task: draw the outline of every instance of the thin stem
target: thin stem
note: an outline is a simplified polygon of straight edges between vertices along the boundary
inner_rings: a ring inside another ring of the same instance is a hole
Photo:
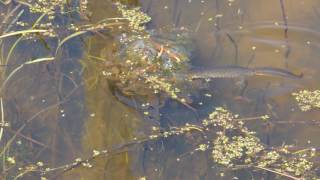
[[[277,174],[281,176],[282,176],[295,180],[304,180],[304,178],[300,178],[292,176],[288,174],[284,173],[274,170],[271,169],[258,166],[252,166],[255,168],[263,170]]]
[[[3,103],[3,99],[1,96],[0,101],[1,115],[1,119],[0,134],[0,142],[1,142],[3,134],[3,128],[5,123],[4,118],[4,112]]]
[[[288,69],[288,58],[291,51],[290,44],[289,46],[288,33],[288,26],[287,15],[285,9],[284,2],[283,0],[279,0],[280,2],[282,17],[285,28],[284,31],[284,36],[286,45],[285,60],[285,65]]]

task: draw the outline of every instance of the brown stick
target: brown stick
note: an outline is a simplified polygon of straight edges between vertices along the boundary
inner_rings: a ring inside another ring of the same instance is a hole
[[[286,44],[285,61],[285,65],[287,69],[288,67],[288,58],[291,51],[290,44],[289,46],[288,33],[288,26],[287,15],[285,9],[284,2],[283,0],[279,0],[280,2],[282,17],[285,29],[284,30],[284,36]]]

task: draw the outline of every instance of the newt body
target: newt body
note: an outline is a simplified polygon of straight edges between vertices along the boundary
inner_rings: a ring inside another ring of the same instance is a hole
[[[201,67],[193,68],[188,71],[188,73],[187,77],[192,80],[195,79],[201,79],[222,78],[239,78],[249,76],[269,76],[282,77],[292,79],[298,79],[302,78],[303,74],[298,75],[286,70],[278,68],[265,67],[253,68],[249,68],[237,66],[227,66],[225,67],[219,67],[211,68]]]

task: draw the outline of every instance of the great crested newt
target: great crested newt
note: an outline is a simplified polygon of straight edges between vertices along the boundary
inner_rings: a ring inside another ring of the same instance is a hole
[[[303,75],[302,73],[298,75],[286,70],[278,68],[266,67],[249,68],[238,66],[224,66],[220,67],[216,67],[212,68],[204,67],[195,67],[190,69],[187,74],[186,77],[192,80],[195,79],[201,79],[222,78],[239,78],[249,76],[274,76],[287,78],[292,79],[300,79],[304,76]]]

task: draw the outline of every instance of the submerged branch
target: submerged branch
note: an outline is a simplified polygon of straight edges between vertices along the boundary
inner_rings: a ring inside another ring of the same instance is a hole
[[[282,16],[285,28],[284,31],[284,36],[286,44],[285,60],[285,64],[288,69],[288,58],[291,51],[291,48],[289,44],[288,33],[288,28],[287,15],[285,9],[284,2],[283,0],[279,0],[280,2]]]

